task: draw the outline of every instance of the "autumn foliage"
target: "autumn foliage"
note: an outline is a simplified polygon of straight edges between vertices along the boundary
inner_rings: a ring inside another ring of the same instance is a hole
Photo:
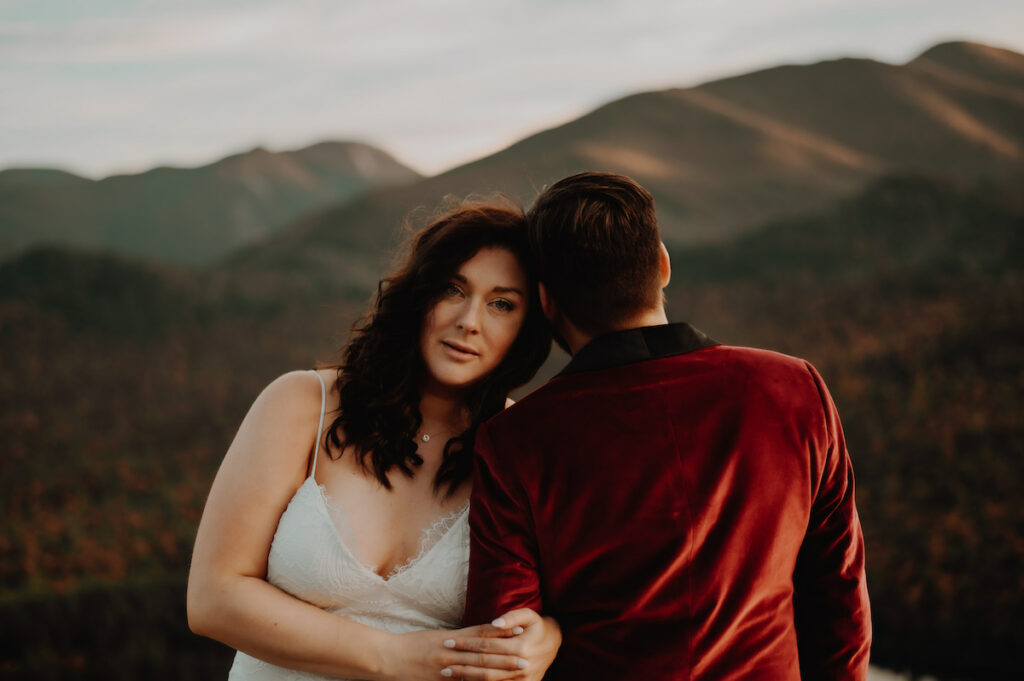
[[[1018,499],[1024,474],[1024,206],[1013,190],[992,186],[968,187],[915,176],[882,179],[857,197],[819,215],[775,222],[726,244],[675,250],[669,316],[691,322],[721,342],[770,348],[808,358],[821,370],[839,406],[857,476],[857,497],[867,543],[877,664],[951,678],[997,679],[1023,672],[1024,629],[1015,618],[1024,608],[1019,572],[1024,562],[1024,512]],[[97,254],[43,248],[0,265],[0,511],[0,678],[224,678],[231,651],[189,634],[184,621],[184,579],[196,527],[213,474],[249,402],[276,374],[330,359],[370,294],[366,289],[290,298],[273,292],[233,299],[210,273],[164,268]]]

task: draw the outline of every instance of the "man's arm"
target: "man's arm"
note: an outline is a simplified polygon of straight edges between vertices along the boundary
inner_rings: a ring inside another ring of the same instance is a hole
[[[865,575],[863,537],[855,504],[853,472],[837,410],[820,376],[808,365],[821,399],[824,419],[824,433],[813,439],[821,444],[824,452],[813,453],[819,463],[815,467],[819,473],[808,529],[801,548],[794,577],[795,593],[794,601],[802,680],[809,681],[823,679],[862,680],[866,678],[871,637],[870,611]]]
[[[486,427],[482,425],[478,430],[475,441],[475,461],[470,512],[471,548],[466,610],[464,620],[467,624],[487,622],[510,610],[528,608],[542,612],[537,550],[532,518],[519,480],[504,472],[500,453],[495,452]]]

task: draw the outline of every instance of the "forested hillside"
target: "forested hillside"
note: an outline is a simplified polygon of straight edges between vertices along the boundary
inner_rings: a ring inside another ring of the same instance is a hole
[[[908,177],[883,180],[831,212],[773,224],[728,244],[675,251],[669,302],[673,317],[690,321],[722,342],[766,347],[806,357],[820,368],[840,407],[857,473],[857,493],[867,541],[876,633],[875,662],[955,678],[987,679],[1022,670],[1016,651],[1024,642],[1014,614],[1024,607],[1015,568],[1024,562],[1023,516],[1016,499],[1021,478],[1024,311],[1024,206],[1012,191]],[[274,375],[330,358],[364,300],[317,297],[245,307],[215,296],[184,274],[111,257],[41,250],[0,268],[0,353],[18,360],[3,364],[0,399],[4,443],[2,558],[7,650],[0,668],[19,678],[39,664],[87,679],[111,667],[92,653],[116,632],[134,645],[137,664],[184,659],[219,671],[226,660],[218,647],[183,634],[183,583],[191,542],[212,475],[248,403]],[[107,598],[118,608],[96,623],[87,604]],[[78,291],[78,296],[55,296],[52,291]]]

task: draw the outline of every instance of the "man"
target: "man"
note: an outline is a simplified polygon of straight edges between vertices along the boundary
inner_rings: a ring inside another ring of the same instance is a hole
[[[557,377],[481,427],[476,438],[476,468],[470,518],[472,539],[466,623],[485,621],[513,608],[529,607],[557,619],[563,630],[563,645],[547,679],[739,680],[865,679],[871,630],[861,532],[854,502],[853,476],[837,412],[820,376],[806,361],[766,351],[722,346],[687,324],[667,324],[662,292],[670,277],[669,259],[658,233],[652,196],[628,177],[584,172],[559,181],[540,195],[528,216],[544,311],[573,360]]]

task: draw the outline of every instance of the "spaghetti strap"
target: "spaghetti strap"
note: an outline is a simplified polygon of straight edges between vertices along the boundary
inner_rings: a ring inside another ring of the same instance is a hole
[[[318,371],[311,369],[310,372],[316,375],[321,385],[321,409],[315,447],[313,455],[310,477],[315,478],[316,463],[318,458],[319,446],[322,436],[322,430],[324,421],[326,405],[326,385],[322,377]]]

